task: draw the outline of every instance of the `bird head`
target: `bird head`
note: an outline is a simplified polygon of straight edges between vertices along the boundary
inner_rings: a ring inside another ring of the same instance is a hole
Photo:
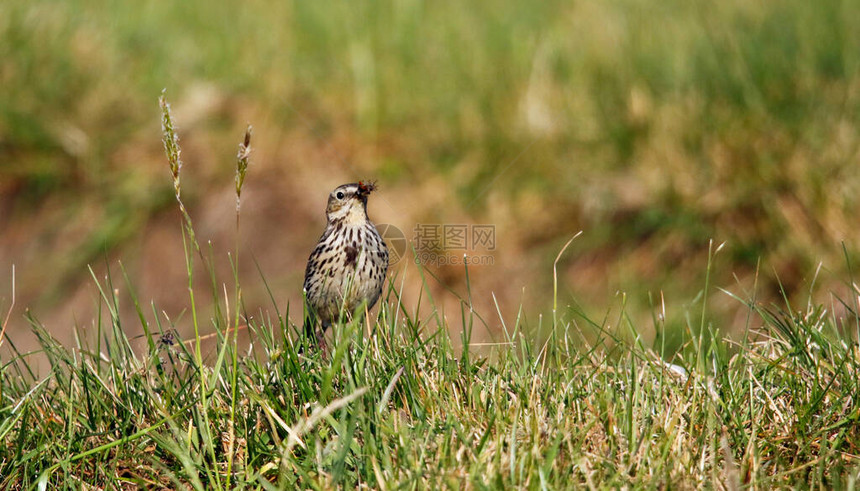
[[[367,197],[377,188],[374,182],[360,181],[357,183],[350,183],[339,186],[329,195],[326,211],[328,221],[332,222],[344,220],[349,223],[362,223],[367,220],[366,206],[367,204]]]

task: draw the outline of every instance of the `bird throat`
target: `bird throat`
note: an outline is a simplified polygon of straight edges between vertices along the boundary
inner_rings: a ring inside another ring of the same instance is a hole
[[[329,215],[329,222],[333,225],[341,224],[345,227],[354,227],[363,226],[368,220],[366,212],[362,205],[354,205],[350,206],[346,206]]]

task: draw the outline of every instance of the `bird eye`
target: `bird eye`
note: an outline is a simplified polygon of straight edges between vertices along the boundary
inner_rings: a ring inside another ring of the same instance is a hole
[[[344,193],[340,191],[336,193],[336,198],[339,199],[339,200],[344,198]]]

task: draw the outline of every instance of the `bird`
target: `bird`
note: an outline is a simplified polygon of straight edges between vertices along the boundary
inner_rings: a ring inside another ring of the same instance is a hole
[[[389,263],[388,249],[374,224],[369,219],[367,213],[367,197],[377,188],[374,182],[360,181],[338,186],[329,195],[326,208],[326,227],[317,244],[310,254],[305,271],[303,290],[307,313],[304,324],[305,335],[325,351],[325,331],[332,323],[372,308],[380,297],[386,277]]]

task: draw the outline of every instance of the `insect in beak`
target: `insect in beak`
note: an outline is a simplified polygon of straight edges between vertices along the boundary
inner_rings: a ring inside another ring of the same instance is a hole
[[[367,196],[377,188],[374,181],[367,182],[359,181],[358,184],[358,196]]]

